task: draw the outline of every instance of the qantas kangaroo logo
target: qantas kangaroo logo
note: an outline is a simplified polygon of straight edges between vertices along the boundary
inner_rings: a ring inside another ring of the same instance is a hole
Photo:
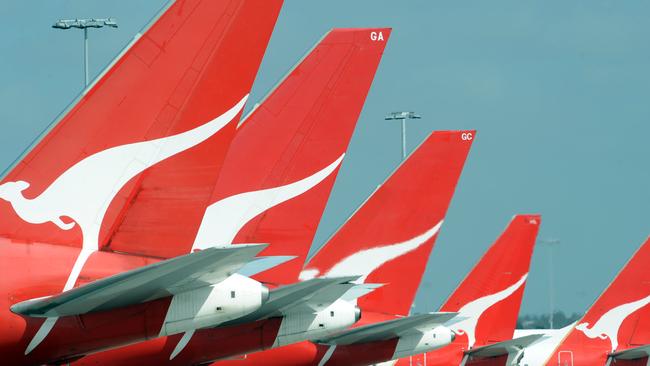
[[[650,303],[650,295],[637,301],[636,301],[617,306],[603,314],[597,322],[593,326],[589,327],[589,323],[585,322],[578,325],[574,328],[582,332],[589,338],[593,339],[597,338],[605,340],[609,338],[612,352],[616,350],[618,346],[618,335],[619,329],[623,321],[630,315]]]
[[[219,131],[233,119],[242,109],[248,96],[248,94],[233,107],[215,119],[191,130],[172,136],[114,147],[89,156],[72,166],[60,176],[35,199],[26,199],[21,192],[29,187],[29,183],[22,181],[8,182],[0,186],[0,198],[10,202],[16,213],[21,219],[32,224],[53,223],[63,230],[69,230],[77,224],[81,227],[83,239],[82,249],[64,286],[63,292],[73,287],[85,263],[92,253],[98,250],[99,233],[105,213],[115,196],[129,180],[148,168],[166,159],[201,143]],[[58,317],[47,318],[26,349],[25,354],[29,353],[44,339],[54,326]],[[70,218],[72,222],[63,222],[65,217]]]
[[[310,176],[298,181],[283,186],[238,194],[224,199],[214,203],[207,208],[198,231],[192,250],[200,249],[202,250],[214,246],[230,245],[239,231],[247,222],[268,209],[304,193],[318,184],[331,174],[340,164],[344,156],[343,153],[340,157],[326,167]]]
[[[360,283],[364,283],[367,277],[374,271],[385,263],[401,256],[416,249],[438,233],[443,221],[440,222],[422,234],[403,242],[362,250],[347,257],[332,267],[323,277],[332,277],[356,275],[362,276],[354,282]],[[312,279],[319,275],[319,269],[305,269],[300,274],[300,279],[305,280]]]
[[[209,122],[194,129],[172,136],[110,148],[87,157],[71,167],[60,176],[42,193],[34,199],[26,199],[21,192],[29,187],[29,183],[23,181],[9,182],[0,186],[0,198],[10,202],[15,211],[24,221],[34,224],[52,222],[64,230],[69,230],[77,223],[81,228],[83,236],[83,248],[98,250],[98,235],[104,215],[113,198],[128,181],[141,172],[163,160],[199,144],[217,132],[235,117],[243,106],[248,97],[244,97],[240,102],[224,114]],[[62,220],[66,217],[73,219],[68,224]]]
[[[497,303],[507,298],[521,287],[525,282],[528,274],[526,273],[515,283],[509,287],[501,291],[494,294],[485,296],[472,301],[464,305],[458,312],[458,318],[462,320],[449,325],[452,330],[458,334],[467,334],[468,338],[468,348],[474,347],[476,327],[479,319],[485,311]]]

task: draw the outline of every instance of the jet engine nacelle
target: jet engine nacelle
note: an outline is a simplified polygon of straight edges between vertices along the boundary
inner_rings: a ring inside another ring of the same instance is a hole
[[[234,274],[218,284],[202,287],[174,295],[167,313],[160,335],[170,335],[206,327],[213,327],[225,322],[247,315],[259,309],[269,298],[269,290],[259,282],[245,276]]]
[[[292,312],[288,312],[284,317],[273,347],[277,347],[306,340],[316,339],[330,335],[346,328],[358,321],[360,317],[360,310],[354,303],[339,299],[326,308],[318,312],[304,310]]]
[[[441,325],[427,330],[414,331],[412,332],[401,336],[398,342],[394,356],[394,359],[410,356],[423,353],[443,347],[451,343],[455,337],[455,333],[447,327]]]

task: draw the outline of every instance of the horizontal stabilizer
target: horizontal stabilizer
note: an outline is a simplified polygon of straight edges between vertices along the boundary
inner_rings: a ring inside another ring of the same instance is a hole
[[[298,257],[294,256],[266,256],[262,257],[256,257],[251,261],[247,263],[240,269],[236,272],[239,274],[250,277],[287,262],[293,260]]]
[[[322,310],[326,308],[338,299],[355,285],[351,283],[341,283],[328,286],[317,292],[304,301],[294,303],[283,310],[284,313],[291,312],[310,312],[314,313]]]
[[[317,292],[312,296],[303,302],[297,303],[285,309],[285,312],[294,311],[311,311],[316,312],[321,311],[340,299],[347,301],[352,301],[373,291],[377,288],[381,287],[381,285],[369,284],[359,284],[348,282],[344,283],[340,283],[329,286]]]
[[[541,334],[533,334],[501,342],[494,343],[486,346],[478,347],[465,351],[465,354],[470,356],[472,359],[494,357],[516,353],[545,336]]]
[[[11,307],[11,312],[34,317],[48,317],[77,315],[135,304],[160,298],[206,285],[219,283],[240,269],[267,246],[263,244],[243,244],[219,248],[211,248],[160,262],[98,280],[54,296],[24,301]]]
[[[434,313],[420,314],[372,324],[355,328],[339,333],[332,337],[320,340],[320,342],[335,345],[346,345],[379,341],[396,338],[406,333],[443,324],[458,314],[445,312],[443,313]]]
[[[352,301],[361,297],[362,297],[383,286],[383,284],[359,284],[349,289],[340,299],[347,301]]]
[[[613,359],[620,360],[632,360],[645,358],[650,356],[650,345],[644,345],[642,346],[633,348],[615,352],[610,354],[609,357]]]

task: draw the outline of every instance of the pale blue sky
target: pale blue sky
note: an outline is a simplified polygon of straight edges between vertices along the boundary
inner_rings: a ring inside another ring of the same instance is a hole
[[[562,243],[555,249],[556,307],[569,312],[585,310],[650,232],[648,184],[650,180],[648,134],[650,130],[650,24],[647,20],[650,4],[642,1],[502,1],[480,2],[454,1],[286,0],[250,100],[257,101],[330,27],[392,26],[394,30],[364,109],[315,242],[318,247],[332,233],[400,161],[399,125],[382,119],[391,110],[415,110],[424,117],[408,125],[408,147],[413,148],[433,129],[475,129],[479,132],[431,259],[417,301],[416,311],[435,311],[515,213],[542,213],[543,221],[540,238],[559,238]],[[61,0],[9,2],[1,1],[0,70],[0,171],[10,164],[31,141],[80,92],[82,85],[82,31],[57,31],[49,27],[58,18],[115,16],[121,28],[90,31],[90,76],[96,75],[164,4],[164,0],[138,1]],[[548,311],[548,248],[541,246],[535,252],[522,312],[532,313]]]

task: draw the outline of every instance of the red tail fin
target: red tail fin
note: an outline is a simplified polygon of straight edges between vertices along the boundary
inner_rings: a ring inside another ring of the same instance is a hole
[[[417,356],[418,359],[435,360],[435,364],[444,365],[460,365],[465,351],[470,348],[512,339],[528,272],[533,249],[541,220],[540,215],[516,215],[502,234],[483,256],[439,310],[447,312],[458,312],[461,320],[450,325],[457,335],[452,345]],[[465,363],[468,365],[498,365],[505,364],[504,356],[486,359],[470,360]],[[406,365],[410,362],[403,357],[396,365]]]
[[[450,132],[434,132],[334,235],[309,262],[301,274],[301,278],[332,275],[360,275],[365,283],[382,283],[386,285],[358,300],[363,310],[404,315],[408,314],[434,242],[452,196],[474,136],[474,131],[454,131]]]
[[[648,344],[650,343],[650,272],[647,267],[650,262],[650,236],[625,266],[615,279],[596,301],[547,361],[547,365],[556,365],[561,353],[572,352],[575,365],[605,365],[608,354],[615,350],[619,351]]]
[[[441,308],[440,311],[451,312],[460,312],[459,317],[467,318],[453,325],[458,334],[465,334],[467,339],[456,338],[465,348],[484,345],[494,342],[499,342],[512,339],[529,269],[530,262],[541,219],[539,215],[516,215],[506,229],[484,255]]]
[[[274,199],[264,207],[258,201],[256,210],[246,209],[235,224],[232,233],[234,243],[255,242],[272,244],[261,254],[266,255],[291,255],[299,257],[258,277],[261,281],[275,283],[292,283],[296,281],[310,247],[340,166],[379,63],[391,30],[385,29],[338,29],[331,31],[246,120],[239,129],[231,147],[211,200],[217,205],[235,194],[272,189]],[[384,40],[378,41],[370,36],[375,33],[381,33]],[[200,244],[202,239],[197,239],[195,244]],[[249,221],[253,213],[258,215]],[[278,204],[269,210],[265,208]]]
[[[125,53],[8,175],[0,188],[0,234],[14,239],[80,245],[94,247],[112,244],[123,250],[123,243],[132,240],[163,246],[177,240],[191,241],[185,228],[198,223],[201,217],[193,213],[204,208],[210,195],[207,183],[215,181],[219,165],[235,130],[239,113],[251,86],[281,5],[281,0],[254,0],[216,1],[182,0],[173,4]]]

